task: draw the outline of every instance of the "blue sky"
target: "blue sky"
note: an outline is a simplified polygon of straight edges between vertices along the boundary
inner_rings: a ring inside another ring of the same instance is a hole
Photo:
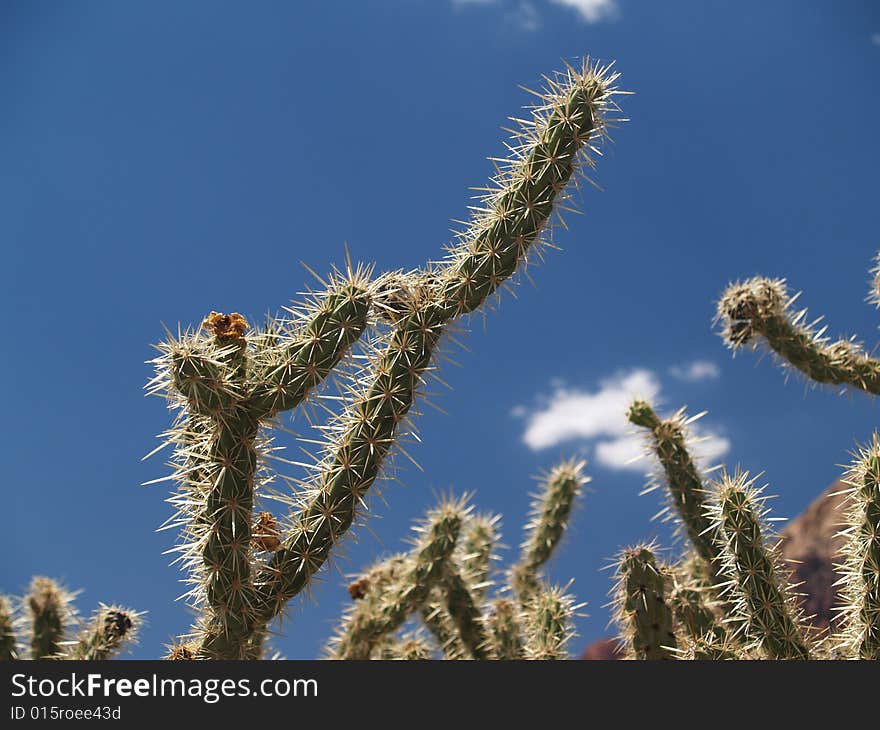
[[[317,656],[347,598],[343,575],[398,547],[410,524],[443,491],[473,491],[479,508],[501,513],[508,560],[519,542],[534,476],[568,454],[586,454],[593,480],[549,575],[588,602],[574,650],[607,633],[608,559],[626,544],[656,536],[668,544],[667,528],[649,520],[659,507],[657,493],[639,497],[648,463],[628,464],[633,447],[619,414],[634,389],[656,397],[665,413],[683,405],[710,413],[700,421],[707,458],[765,473],[776,516],[794,516],[839,473],[855,444],[869,439],[879,413],[868,397],[811,388],[747,352],[732,358],[712,329],[714,302],[729,280],[754,275],[785,276],[814,314],[824,314],[832,331],[876,342],[880,314],[865,302],[869,266],[880,241],[877,230],[880,10],[871,2],[636,2],[632,0],[379,0],[366,2],[286,3],[5,2],[0,13],[0,230],[4,256],[0,301],[9,327],[0,368],[6,386],[3,433],[6,530],[0,531],[1,589],[20,593],[32,574],[51,575],[82,591],[78,606],[88,612],[99,600],[123,602],[150,613],[136,657],[156,657],[167,640],[190,625],[177,569],[168,565],[174,535],[155,530],[170,514],[167,485],[139,486],[166,473],[161,457],[141,461],[171,420],[163,402],[142,392],[163,324],[196,324],[209,310],[240,311],[253,320],[290,302],[310,281],[300,261],[320,272],[343,260],[345,250],[382,270],[415,267],[439,254],[454,218],[463,218],[471,193],[492,171],[486,157],[503,153],[504,121],[530,99],[517,85],[536,86],[541,76],[582,55],[617,61],[628,122],[616,131],[594,177],[604,190],[587,189],[551,255],[485,321],[477,318],[444,378],[452,386],[419,421],[422,443],[411,450],[425,471],[407,467],[374,504],[368,527],[306,601],[295,600],[277,648],[292,659]]]

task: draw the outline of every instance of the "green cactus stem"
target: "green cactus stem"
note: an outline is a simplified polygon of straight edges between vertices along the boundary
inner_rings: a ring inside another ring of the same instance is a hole
[[[847,514],[847,540],[843,553],[846,562],[841,566],[843,574],[843,608],[844,644],[856,658],[875,660],[880,659],[880,437],[875,432],[871,446],[861,450],[845,481],[850,487]]]
[[[635,658],[645,660],[664,660],[675,659],[678,645],[673,629],[673,615],[667,600],[669,577],[668,569],[656,560],[653,546],[637,546],[623,551],[618,564],[618,582],[616,590],[617,618],[626,646],[630,648]]]
[[[442,651],[445,658],[449,660],[461,660],[469,657],[468,651],[462,642],[452,618],[446,608],[442,586],[432,588],[429,596],[429,600],[419,609],[422,621],[433,637],[438,647]]]
[[[24,600],[25,614],[30,634],[30,659],[53,659],[62,658],[64,653],[63,644],[67,630],[76,618],[73,603],[74,595],[50,578],[39,576],[33,579]]]
[[[723,640],[726,634],[725,630],[718,623],[714,614],[706,602],[706,591],[696,588],[676,583],[670,595],[670,601],[677,624],[686,636],[693,640],[700,640],[707,636],[712,639]]]
[[[496,600],[489,618],[489,629],[491,636],[494,657],[499,660],[519,660],[525,658],[525,649],[523,639],[523,630],[520,611],[518,604],[510,600],[501,598]]]
[[[682,409],[669,418],[661,420],[647,402],[636,399],[629,409],[628,418],[632,424],[649,429],[651,448],[660,462],[666,482],[671,511],[678,517],[679,528],[689,540],[696,553],[705,565],[711,584],[721,583],[725,579],[718,575],[720,548],[711,520],[705,514],[708,492],[687,446],[689,420]]]
[[[13,660],[18,659],[18,648],[14,625],[14,611],[13,606],[7,596],[0,595],[0,660]]]
[[[334,642],[334,655],[340,659],[368,659],[379,640],[397,630],[428,598],[431,588],[441,579],[445,563],[452,554],[463,522],[467,517],[466,507],[463,502],[446,502],[431,512],[419,529],[419,538],[413,550],[403,563],[396,562],[373,573],[384,577],[368,588],[364,599],[358,600],[346,617],[342,631]]]
[[[833,342],[824,336],[824,328],[818,329],[815,323],[807,323],[807,313],[805,309],[793,313],[792,306],[796,298],[789,295],[784,280],[757,277],[729,285],[719,301],[717,311],[717,320],[721,325],[721,336],[732,350],[744,347],[756,348],[759,343],[764,343],[784,363],[798,370],[817,383],[852,387],[874,395],[880,394],[880,362],[867,354],[861,344],[851,339],[841,339]]]
[[[108,660],[119,654],[127,646],[136,641],[136,636],[140,621],[140,614],[117,606],[108,606],[102,604],[95,612],[91,620],[82,630],[69,652],[69,658],[79,660]]]
[[[524,606],[524,622],[526,637],[525,658],[529,660],[563,660],[568,658],[567,645],[573,636],[572,619],[580,605],[576,605],[573,599],[560,587],[542,587],[530,595]]]
[[[723,559],[726,573],[731,576],[730,598],[735,604],[736,615],[742,622],[742,628],[750,644],[747,649],[755,650],[772,659],[810,659],[810,651],[799,623],[799,611],[794,596],[790,594],[777,549],[766,544],[763,536],[762,521],[767,512],[761,492],[745,472],[737,472],[732,476],[725,472],[717,486],[717,497],[707,508],[707,514],[715,523],[724,539]]]
[[[490,658],[490,641],[483,621],[481,609],[475,591],[453,561],[449,560],[444,564],[442,572],[442,585],[446,608],[463,644],[472,659],[483,660]]]
[[[541,481],[541,486],[532,503],[531,518],[526,528],[526,536],[522,545],[520,561],[512,568],[510,582],[521,601],[525,602],[540,587],[539,572],[550,558],[561,541],[569,521],[573,505],[589,478],[583,476],[584,460],[568,460],[554,467]]]

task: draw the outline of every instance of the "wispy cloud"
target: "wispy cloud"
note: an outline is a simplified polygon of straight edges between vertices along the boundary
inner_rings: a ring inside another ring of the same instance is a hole
[[[585,23],[590,24],[612,19],[618,16],[619,12],[616,0],[541,0],[540,4],[532,0],[451,0],[452,5],[456,7],[496,5],[503,11],[505,22],[512,24],[529,31],[537,30],[541,24],[541,17],[539,5],[555,5],[569,8],[574,11],[579,19]]]
[[[564,443],[578,443],[583,447],[592,448],[594,458],[597,464],[613,470],[646,471],[646,462],[641,458],[645,452],[644,436],[626,420],[626,412],[634,399],[643,398],[655,404],[664,400],[661,381],[657,374],[648,369],[636,368],[601,380],[595,390],[577,389],[557,383],[549,395],[539,396],[535,407],[519,406],[513,410],[513,415],[525,420],[523,442],[531,449],[537,451],[557,446]],[[731,446],[729,439],[716,431],[693,424],[691,428],[692,452],[699,461],[712,462],[727,454]]]
[[[871,37],[871,41],[873,45],[878,46],[880,46],[880,33],[873,33]]]
[[[677,379],[686,382],[697,382],[707,380],[715,380],[719,378],[721,374],[721,370],[717,364],[711,361],[701,360],[697,360],[689,363],[674,366],[670,368],[670,374]]]
[[[617,16],[618,12],[618,8],[616,4],[616,0],[549,0],[554,4],[570,7],[575,10],[582,20],[587,23],[596,23],[606,19],[611,19]]]

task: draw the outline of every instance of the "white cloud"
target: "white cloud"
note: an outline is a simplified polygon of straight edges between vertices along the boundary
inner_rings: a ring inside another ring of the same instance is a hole
[[[880,33],[876,33],[872,34],[871,39],[872,44],[876,46],[880,46]]]
[[[569,7],[574,9],[585,23],[596,23],[602,20],[612,18],[616,16],[618,11],[616,0],[551,0],[552,3]]]
[[[719,378],[721,374],[721,370],[717,364],[710,361],[698,360],[682,365],[670,367],[670,374],[677,379],[687,382],[695,382],[707,380],[714,380]]]
[[[526,30],[536,30],[540,25],[540,15],[535,3],[530,0],[451,0],[452,6],[457,7],[484,5],[498,5],[504,8],[506,20],[516,24]],[[613,18],[619,14],[616,0],[544,0],[552,4],[568,7],[575,11],[579,18],[584,22],[590,24]]]
[[[537,451],[574,441],[593,446],[595,462],[611,470],[646,471],[644,432],[629,423],[625,415],[633,399],[642,398],[655,404],[663,401],[661,381],[653,371],[640,368],[619,373],[601,381],[595,391],[571,388],[559,383],[554,385],[551,395],[541,398],[537,407],[531,408],[520,405],[513,408],[512,415],[525,420],[524,443],[531,449]],[[704,465],[713,465],[731,449],[730,440],[716,431],[692,424],[690,428],[691,454]],[[694,369],[696,377],[682,378],[689,381],[716,376],[706,367],[687,367],[680,372],[687,374]]]
[[[645,369],[636,369],[601,381],[598,391],[590,392],[558,386],[541,409],[529,413],[523,440],[533,451],[554,446],[565,441],[623,435],[630,429],[625,412],[634,398],[640,397],[654,402],[660,391],[660,384],[655,374]]]

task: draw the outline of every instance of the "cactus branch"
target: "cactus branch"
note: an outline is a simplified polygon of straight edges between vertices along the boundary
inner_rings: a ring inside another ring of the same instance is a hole
[[[72,603],[75,596],[50,578],[39,576],[32,580],[24,602],[26,619],[30,630],[30,659],[59,658],[63,656],[63,644],[66,632],[74,620],[75,614]]]
[[[658,563],[654,554],[656,547],[648,545],[631,548],[623,551],[618,564],[618,582],[616,588],[617,619],[625,641],[637,659],[654,660],[667,660],[676,658],[677,641],[673,629],[673,616],[667,601],[669,576],[667,568]]]
[[[18,659],[18,652],[17,639],[14,624],[14,612],[12,604],[6,596],[0,595],[0,660],[13,660]]]
[[[846,534],[847,542],[843,553],[847,559],[842,567],[844,591],[843,617],[845,644],[854,656],[863,659],[880,659],[880,437],[875,432],[871,446],[861,450],[845,481],[850,487]]]
[[[721,325],[721,336],[733,350],[746,346],[756,348],[756,343],[762,341],[785,363],[795,368],[817,383],[852,387],[873,395],[880,395],[880,361],[870,357],[859,343],[851,339],[841,339],[833,342],[824,336],[824,328],[817,329],[816,323],[806,323],[807,313],[805,309],[793,313],[792,306],[797,296],[789,296],[784,280],[757,277],[729,285],[718,303],[717,320]]]
[[[767,512],[760,492],[745,472],[738,472],[732,476],[725,473],[717,487],[717,498],[708,507],[707,513],[716,522],[724,539],[723,559],[726,573],[731,576],[730,594],[735,602],[738,616],[742,617],[745,634],[754,647],[773,659],[810,659],[810,651],[799,623],[798,609],[793,596],[789,593],[776,549],[768,547],[763,540],[761,521]]]
[[[69,653],[70,659],[81,660],[107,660],[119,654],[126,646],[136,641],[136,636],[140,621],[140,614],[117,606],[108,606],[102,604],[95,612],[88,624],[83,628]]]
[[[520,560],[511,572],[511,584],[522,601],[526,601],[530,595],[539,589],[539,570],[549,559],[561,541],[569,520],[574,502],[581,493],[583,485],[590,480],[583,475],[584,460],[568,460],[554,467],[541,481],[541,486],[532,503],[531,518],[526,528],[526,537],[523,543]]]
[[[335,657],[342,659],[368,659],[379,640],[398,629],[410,615],[426,601],[433,585],[440,580],[446,562],[452,554],[461,526],[467,515],[465,503],[461,502],[446,502],[431,512],[419,529],[420,536],[413,550],[403,563],[395,562],[378,572],[383,577],[368,589],[365,598],[357,602],[346,618],[343,629],[335,641]]]

